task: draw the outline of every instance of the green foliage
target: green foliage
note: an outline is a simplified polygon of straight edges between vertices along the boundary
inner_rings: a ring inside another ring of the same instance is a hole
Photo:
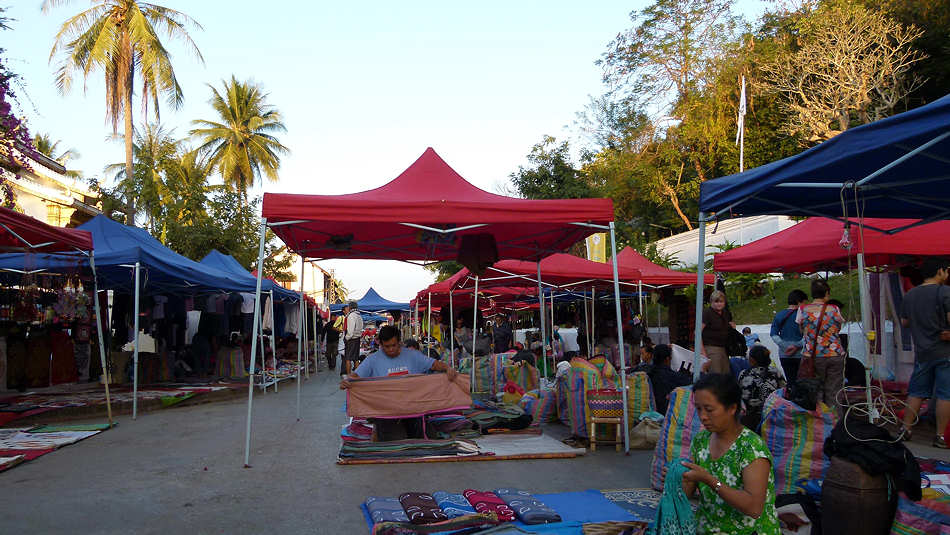
[[[441,261],[425,265],[425,269],[435,274],[436,274],[436,282],[440,282],[445,280],[465,267],[455,261]]]
[[[554,137],[546,136],[542,141],[534,146],[527,158],[531,164],[530,168],[521,167],[510,176],[519,194],[523,197],[531,199],[579,198],[586,198],[595,196],[596,191],[580,172],[571,163],[568,141],[558,143]]]
[[[279,178],[280,156],[290,151],[278,141],[274,134],[286,131],[280,113],[266,102],[267,95],[260,86],[251,82],[240,82],[233,75],[229,81],[223,81],[223,92],[209,85],[213,95],[209,102],[218,116],[216,120],[197,120],[192,123],[197,127],[190,132],[199,139],[200,145],[197,150],[207,157],[212,168],[218,171],[226,183],[245,198],[248,190],[265,177],[275,183]]]

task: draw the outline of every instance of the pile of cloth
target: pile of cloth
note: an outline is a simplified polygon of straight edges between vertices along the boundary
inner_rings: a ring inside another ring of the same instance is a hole
[[[476,424],[471,420],[460,414],[440,414],[428,416],[426,420],[426,432],[431,438],[446,439],[450,438],[459,439],[471,439],[479,437],[480,433],[476,428]]]
[[[408,458],[414,457],[421,458],[427,457],[464,456],[478,455],[482,453],[477,444],[471,441],[454,439],[442,440],[408,439],[383,442],[357,441],[344,441],[339,454],[340,459],[385,459]]]
[[[364,502],[363,509],[373,527],[373,535],[449,532],[484,529],[497,524],[519,520],[525,524],[541,524],[561,522],[561,516],[527,491],[509,488],[500,488],[492,491],[482,491],[468,489],[460,493],[437,492],[433,493],[407,492],[397,498],[371,497]]]
[[[474,423],[483,434],[487,434],[491,431],[500,430],[514,431],[527,429],[533,425],[537,427],[537,423],[532,421],[532,416],[526,413],[521,406],[514,404],[499,403],[487,401],[473,401],[471,410],[461,411],[465,417]]]
[[[373,428],[365,419],[352,418],[350,423],[343,426],[341,433],[341,438],[344,443],[361,442],[367,442],[372,440]]]

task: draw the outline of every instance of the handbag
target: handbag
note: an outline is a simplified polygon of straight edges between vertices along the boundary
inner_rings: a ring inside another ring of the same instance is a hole
[[[942,286],[938,285],[937,290],[936,306],[938,317],[938,321],[944,326],[939,333],[939,340],[945,342],[950,342],[950,328],[947,324],[946,314],[941,303],[941,294]]]
[[[820,332],[824,322],[825,317],[824,315],[828,305],[825,303],[822,307],[820,312],[818,325],[817,325],[815,333],[815,340],[813,346],[813,350],[810,356],[803,357],[799,369],[798,378],[813,378],[817,376],[817,373],[815,367],[815,359],[817,354]]]

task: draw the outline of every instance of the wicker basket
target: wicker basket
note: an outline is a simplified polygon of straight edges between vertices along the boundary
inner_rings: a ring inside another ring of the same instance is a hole
[[[623,414],[623,399],[621,391],[614,389],[587,390],[587,403],[590,417],[595,418],[622,418]]]

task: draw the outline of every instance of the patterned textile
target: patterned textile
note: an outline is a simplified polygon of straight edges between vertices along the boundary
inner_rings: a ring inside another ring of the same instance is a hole
[[[699,485],[699,503],[698,516],[700,532],[710,535],[780,535],[778,518],[775,506],[775,476],[770,472],[764,509],[759,518],[755,519],[740,512],[726,503],[714,489],[706,485]],[[702,430],[694,437],[691,446],[691,458],[717,478],[726,486],[733,488],[742,488],[742,470],[758,459],[763,458],[771,462],[771,455],[761,437],[747,428],[743,428],[742,432],[731,447],[719,459],[712,459],[709,444],[711,436],[710,431]]]
[[[606,522],[586,524],[582,525],[582,531],[583,535],[646,535],[649,525],[645,522],[627,522]]]
[[[471,533],[473,529],[479,533],[483,533],[482,529],[498,524],[498,519],[494,515],[476,514],[471,514],[435,523],[424,525],[418,525],[402,522],[387,522],[377,523],[373,525],[372,535],[410,535],[444,533]]]
[[[823,479],[830,462],[824,455],[824,442],[830,435],[836,423],[835,412],[825,404],[819,404],[815,411],[809,411],[784,398],[785,388],[773,393],[766,401],[763,410],[761,433],[773,457],[773,471],[775,475],[775,487],[778,494],[796,493],[796,482],[802,479]]]
[[[890,531],[891,535],[950,535],[950,496],[946,495],[926,497],[918,502],[914,502],[901,492],[898,502],[895,518]]]
[[[391,378],[387,377],[350,379],[351,386],[347,391],[347,415],[368,418],[393,418],[419,416],[429,413],[470,407],[472,402],[468,389],[468,378],[459,375],[451,383],[443,373],[430,375],[411,375]],[[397,405],[391,402],[395,399],[401,400]]]
[[[374,524],[382,522],[408,522],[409,520],[405,511],[398,499],[389,497],[368,497],[364,503]]]
[[[742,400],[745,405],[748,412],[760,412],[769,396],[780,387],[779,383],[781,379],[777,372],[766,367],[754,367],[741,371],[738,379],[742,393]]]
[[[412,524],[428,524],[443,521],[449,518],[441,509],[432,495],[426,493],[408,492],[400,495],[398,499]]]
[[[512,354],[508,353],[475,356],[475,365],[474,382],[471,386],[471,392],[488,393],[493,396],[500,392],[505,383],[504,370]],[[468,356],[461,360],[459,372],[467,376],[471,375],[471,366],[472,358]]]
[[[620,391],[613,389],[601,389],[597,390],[590,390],[586,392],[589,416],[595,418],[622,418],[623,414],[623,398]]]
[[[623,508],[635,516],[639,520],[652,523],[655,518],[657,509],[661,495],[659,492],[653,489],[626,489],[622,490],[608,490],[602,491],[603,496],[613,503]]]
[[[538,369],[529,363],[525,362],[503,367],[503,376],[505,381],[516,384],[525,391],[537,390],[539,386],[540,377]]]
[[[514,511],[520,521],[526,524],[541,524],[559,522],[563,519],[552,509],[536,498],[531,494],[523,490],[507,488],[502,488],[492,491],[499,497]]]
[[[682,484],[683,475],[689,470],[678,459],[673,459],[667,465],[667,474],[662,495],[659,502],[655,519],[649,533],[653,535],[692,535],[696,533],[697,526],[692,509],[683,489]]]
[[[627,388],[628,420],[630,428],[634,427],[639,420],[639,416],[643,413],[655,411],[656,408],[652,386],[646,373],[642,372],[637,372],[627,376]]]
[[[802,353],[805,357],[810,357],[814,351],[816,358],[839,356],[846,355],[838,333],[844,324],[844,319],[836,305],[829,305],[825,308],[824,319],[821,323],[821,333],[815,333],[819,326],[822,305],[810,304],[800,308],[799,312],[801,319],[800,323],[805,344]],[[815,347],[816,337],[818,341],[818,347],[816,352]]]
[[[223,349],[218,352],[216,366],[216,374],[218,377],[239,378],[247,377],[247,371],[245,367],[243,350],[239,347],[237,348]]]
[[[482,492],[471,489],[467,489],[462,494],[474,508],[476,512],[484,514],[488,513],[492,513],[496,514],[498,519],[503,522],[510,522],[515,520],[516,516],[511,507],[495,494],[491,492]]]
[[[701,423],[692,401],[692,389],[688,387],[680,387],[671,392],[669,404],[652,462],[651,484],[654,489],[660,490],[664,488],[663,469],[670,460],[689,457],[689,447],[691,439],[701,429]]]
[[[532,415],[532,423],[548,423],[557,420],[557,393],[553,390],[533,390],[526,393],[518,403],[524,409],[525,413]]]
[[[579,358],[573,358],[571,362],[571,368],[558,378],[557,386],[558,406],[559,419],[568,427],[573,435],[586,438],[588,434],[586,422],[587,418],[587,410],[586,391],[595,390],[607,388],[616,388],[616,383],[608,378],[616,375],[616,371],[602,358],[596,358],[589,361]],[[593,363],[603,364],[602,368]]]
[[[450,493],[443,491],[435,491],[433,496],[438,505],[449,518],[456,518],[477,513],[466,498],[460,494]]]

